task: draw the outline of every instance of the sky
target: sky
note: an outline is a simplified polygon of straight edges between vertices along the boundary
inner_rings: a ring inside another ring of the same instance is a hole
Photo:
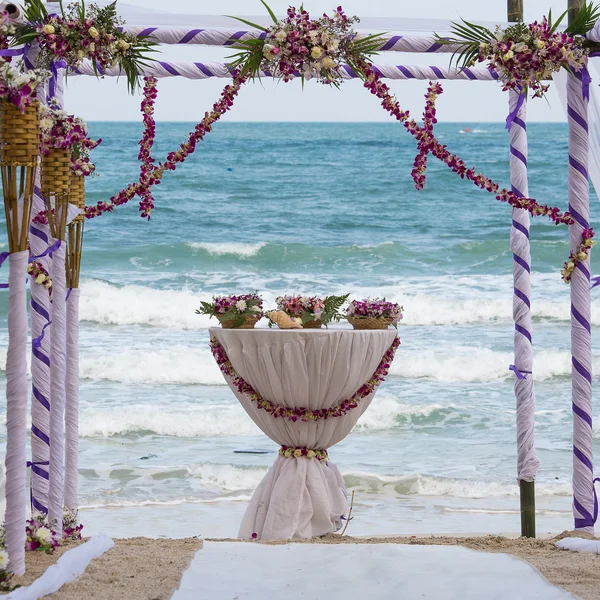
[[[311,81],[302,89],[299,81],[287,83],[264,81],[246,85],[238,97],[234,109],[227,114],[224,121],[387,121],[391,118],[380,107],[377,100],[358,81],[345,82],[339,91]],[[506,20],[506,0],[347,0],[342,4],[347,14],[362,17],[396,17],[479,20],[501,22]],[[139,121],[140,96],[128,96],[125,82],[109,78],[98,81],[91,77],[70,77],[65,92],[65,103],[68,110],[90,121]],[[455,82],[443,82],[444,93],[437,101],[439,121],[467,123],[504,121],[507,111],[508,94],[501,91],[501,85],[495,82]],[[156,115],[159,121],[198,121],[218,97],[226,81],[221,79],[191,81],[180,78],[160,79]],[[127,0],[127,4],[181,14],[242,15],[261,15],[265,12],[259,0]],[[201,46],[182,47],[162,46],[161,60],[188,61],[222,61],[231,51],[226,49]],[[528,104],[528,120],[550,122],[565,121],[564,111],[555,92],[551,89],[546,99],[531,100]],[[421,115],[427,82],[395,81],[389,83],[403,107]],[[388,52],[375,57],[375,63],[388,64],[448,66],[450,54],[424,55]],[[541,18],[551,9],[555,16],[566,8],[567,0],[524,0],[526,23]],[[330,10],[343,0],[304,0],[305,8],[315,16]],[[292,0],[269,0],[269,5],[279,15],[283,15]]]

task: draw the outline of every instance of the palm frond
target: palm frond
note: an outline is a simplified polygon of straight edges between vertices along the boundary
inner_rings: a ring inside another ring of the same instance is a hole
[[[586,2],[577,12],[573,13],[574,17],[568,25],[566,31],[570,36],[580,35],[584,35],[593,28],[600,17],[600,6],[589,2]]]
[[[268,29],[262,26],[242,18],[229,15],[225,15],[229,18],[231,18],[241,22],[251,27],[265,32],[269,30]]]
[[[279,21],[274,13],[264,0],[260,0],[268,12],[272,20],[276,25]]]

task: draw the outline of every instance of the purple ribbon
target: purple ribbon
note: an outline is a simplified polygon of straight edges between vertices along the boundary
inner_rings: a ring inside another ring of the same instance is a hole
[[[73,288],[68,288],[66,295],[65,301],[68,301],[69,297],[71,294],[73,290]]]
[[[47,466],[49,465],[49,461],[42,461],[38,462],[34,461],[27,461],[26,466],[28,468],[32,467],[33,466]]]
[[[41,254],[36,256],[32,256],[29,260],[28,262],[31,263],[37,260],[55,252],[59,249],[62,242],[62,240],[58,239]]]
[[[591,280],[593,283],[593,285],[591,285],[590,289],[594,289],[596,287],[600,285],[600,276],[594,276],[596,277],[592,277]]]
[[[516,106],[514,110],[510,112],[506,119],[506,129],[510,131],[513,123],[524,103],[526,98],[526,90],[519,90],[519,94]]]
[[[43,327],[40,335],[32,340],[32,347],[35,349],[39,349],[45,336],[45,332],[47,328],[51,325],[52,321],[48,321]]]
[[[0,50],[0,56],[13,57],[24,55],[26,52],[27,47],[22,47],[24,48],[14,49],[8,49]]]
[[[582,95],[584,100],[589,101],[590,97],[590,85],[592,81],[589,71],[587,67],[583,67],[577,74],[581,80],[582,84]]]
[[[522,371],[518,369],[515,365],[510,365],[509,367],[509,371],[511,371],[515,373],[516,377],[520,380],[524,380],[526,379],[526,375],[529,375],[533,373],[530,371]]]

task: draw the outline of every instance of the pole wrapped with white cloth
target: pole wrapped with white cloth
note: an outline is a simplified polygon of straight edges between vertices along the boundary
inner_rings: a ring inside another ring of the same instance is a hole
[[[8,327],[9,341],[6,368],[6,387],[7,407],[6,411],[7,441],[5,462],[6,470],[6,511],[5,520],[6,540],[11,572],[18,576],[23,575],[25,571],[25,550],[26,536],[25,527],[27,500],[26,487],[26,445],[27,429],[26,420],[28,391],[27,376],[27,341],[28,331],[26,283],[26,271],[29,255],[28,251],[14,252],[9,257],[9,294]]]
[[[596,509],[593,476],[592,399],[591,305],[590,283],[591,277],[590,259],[578,263],[571,275],[571,337],[572,371],[573,447],[573,506],[575,527],[593,535]],[[568,74],[567,79],[567,106],[569,130],[569,176],[568,181],[569,211],[575,222],[569,226],[571,250],[576,251],[583,238],[582,233],[589,228],[589,191],[588,170],[589,144],[588,121],[588,99],[584,90],[586,83],[582,81],[581,74]]]
[[[510,241],[513,258],[513,280],[514,284],[513,311],[515,326],[514,338],[516,414],[517,440],[517,477],[519,481],[534,482],[539,464],[535,451],[534,430],[535,398],[533,372],[532,324],[531,311],[531,259],[529,233],[530,229],[530,215],[525,209],[513,208]],[[517,92],[511,89],[509,97],[510,113],[515,115],[510,128],[510,174],[512,191],[520,197],[528,197],[527,153],[528,149],[526,114],[527,101]]]
[[[64,427],[66,360],[66,284],[65,261],[65,243],[62,242],[57,251],[53,253],[52,268],[51,272],[53,284],[52,328],[51,352],[50,451],[50,478],[48,516],[51,525],[57,532],[62,532],[64,489]]]

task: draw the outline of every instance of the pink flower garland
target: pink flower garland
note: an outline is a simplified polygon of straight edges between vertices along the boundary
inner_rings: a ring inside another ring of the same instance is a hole
[[[264,410],[275,418],[281,417],[293,422],[300,421],[307,422],[344,416],[353,409],[358,407],[360,401],[374,393],[387,376],[396,351],[400,344],[400,340],[396,337],[390,347],[386,352],[377,368],[369,380],[357,390],[351,398],[342,401],[337,405],[327,409],[312,410],[304,407],[290,408],[284,405],[277,404],[265,399],[255,391],[253,387],[237,374],[223,347],[216,339],[212,338],[210,344],[212,353],[223,374],[231,380],[239,392],[254,402],[259,410]]]
[[[389,87],[381,81],[381,76],[368,62],[362,65],[367,76],[364,86],[382,101],[383,108],[403,124],[407,131],[417,139],[420,155],[430,152],[463,179],[467,179],[481,189],[496,194],[496,199],[517,208],[525,209],[533,216],[546,216],[556,224],[572,225],[574,222],[569,212],[561,213],[559,208],[540,204],[532,198],[520,197],[512,191],[502,188],[492,180],[481,173],[477,173],[473,168],[467,168],[466,163],[458,156],[449,152],[446,146],[441,144],[432,133],[432,124],[436,112],[432,108],[437,97],[443,90],[439,83],[430,82],[426,96],[428,104],[426,111],[430,124],[425,127],[419,126],[414,119],[409,119],[409,112],[402,110],[397,99],[390,91]],[[565,276],[565,271],[572,272],[578,263],[587,259],[592,246],[594,233],[591,228],[584,232],[584,239],[567,261],[563,270],[563,280],[570,282],[570,276]],[[420,169],[424,164],[422,158],[417,157],[419,172],[413,171],[417,187],[424,182],[424,176]]]
[[[107,202],[101,202],[85,208],[85,218],[90,219],[112,211],[115,207],[125,204],[137,195],[141,198],[140,205],[141,216],[149,219],[154,205],[150,190],[155,185],[159,185],[166,170],[174,171],[179,163],[183,163],[189,155],[195,151],[197,143],[203,140],[206,134],[212,131],[212,126],[232,107],[241,87],[249,79],[235,72],[232,84],[225,86],[218,101],[213,106],[213,110],[205,113],[204,119],[196,125],[195,130],[189,134],[187,141],[181,144],[179,150],[168,154],[166,160],[157,167],[150,162],[150,151],[155,130],[151,125],[153,121],[153,111],[145,112],[145,118],[146,132],[142,141],[140,153],[146,162],[142,167],[144,173],[138,183],[130,184]],[[145,110],[152,106],[156,95],[156,86],[149,80],[144,87],[144,98],[143,105]]]

